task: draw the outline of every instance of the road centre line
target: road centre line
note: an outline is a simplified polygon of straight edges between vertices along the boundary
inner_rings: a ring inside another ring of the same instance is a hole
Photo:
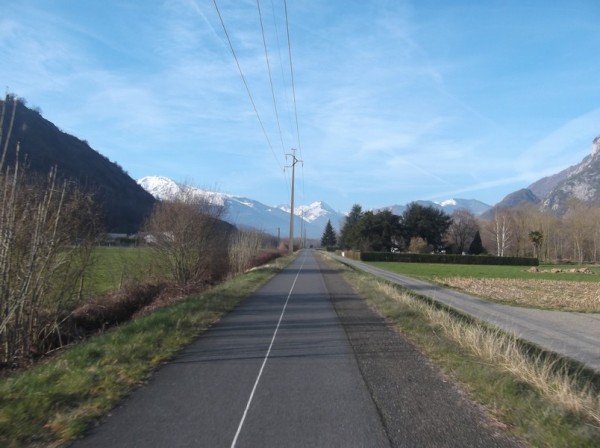
[[[295,277],[290,289],[274,332],[269,346],[262,364],[250,395],[242,417],[239,424],[234,438],[231,445],[231,448],[235,447],[252,401],[259,382],[268,359],[277,334],[284,315],[290,298],[298,278],[302,270],[306,260],[306,256],[307,252],[305,250],[302,263]]]

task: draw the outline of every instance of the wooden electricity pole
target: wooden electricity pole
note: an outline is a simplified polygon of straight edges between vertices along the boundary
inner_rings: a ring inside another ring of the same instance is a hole
[[[294,228],[294,195],[295,173],[295,164],[303,161],[296,159],[295,153],[296,149],[292,148],[292,154],[286,154],[286,159],[289,155],[292,159],[291,167],[292,169],[291,194],[290,224],[289,247],[289,254],[293,254]]]

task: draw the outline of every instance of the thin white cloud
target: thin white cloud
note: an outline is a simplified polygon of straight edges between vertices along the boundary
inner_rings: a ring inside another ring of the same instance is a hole
[[[335,204],[337,196],[351,203],[353,195],[362,200],[404,202],[441,193],[498,196],[580,160],[580,151],[586,152],[600,121],[600,111],[593,103],[599,88],[585,79],[593,79],[598,66],[592,59],[581,65],[561,52],[568,64],[558,64],[561,45],[545,28],[535,29],[534,38],[512,47],[513,37],[488,30],[503,31],[505,26],[480,8],[459,2],[432,8],[419,2],[331,2],[289,2],[289,11],[297,105],[305,167],[299,174],[318,198]],[[281,171],[285,154],[297,142],[282,4],[262,1],[265,30],[284,143],[280,148],[255,0],[219,0],[219,5],[258,110],[276,154],[269,148],[247,95],[211,1],[169,0],[143,9],[145,13],[128,27],[122,26],[140,6],[107,0],[118,14],[106,14],[107,23],[92,23],[88,14],[81,22],[66,1],[56,1],[50,9],[41,4],[13,2],[0,20],[1,77],[9,88],[43,109],[58,126],[92,142],[95,148],[139,176],[155,173],[219,184],[233,193],[271,197],[286,189]],[[596,27],[581,27],[582,38],[573,33],[568,21],[558,35],[572,51],[595,43]],[[531,50],[544,47],[545,39],[556,54],[538,66],[527,67],[528,56],[546,57]],[[562,23],[550,8],[540,11],[541,25]],[[522,10],[508,4],[499,14],[504,19]],[[516,34],[523,36],[525,21],[518,20]],[[249,179],[243,174],[249,165],[256,178]],[[485,46],[501,51],[501,58]]]

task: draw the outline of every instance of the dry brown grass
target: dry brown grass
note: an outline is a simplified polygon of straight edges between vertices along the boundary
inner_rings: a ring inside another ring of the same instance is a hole
[[[600,398],[590,385],[579,386],[577,379],[564,368],[558,368],[557,363],[542,356],[532,358],[528,352],[519,343],[516,337],[498,330],[490,329],[485,326],[467,322],[443,310],[419,300],[409,293],[386,283],[378,282],[377,289],[383,294],[425,315],[429,321],[438,326],[447,336],[464,348],[468,350],[484,362],[491,363],[508,372],[532,386],[549,399],[566,409],[590,419],[597,425],[600,424]]]
[[[436,282],[455,288],[470,294],[498,301],[526,306],[567,311],[600,312],[600,284],[595,282],[543,280],[487,278],[452,277],[446,278],[435,278]]]

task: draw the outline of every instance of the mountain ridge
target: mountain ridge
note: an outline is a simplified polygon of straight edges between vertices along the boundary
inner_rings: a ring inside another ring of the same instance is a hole
[[[584,157],[580,163],[571,166],[553,175],[544,177],[524,188],[508,194],[498,203],[488,211],[481,216],[485,219],[490,219],[499,209],[512,209],[524,205],[531,205],[538,206],[541,210],[550,211],[559,215],[565,214],[568,210],[568,204],[573,198],[588,204],[600,205],[600,136],[593,140],[591,153]]]
[[[214,192],[195,187],[190,187],[194,192],[214,202],[225,206],[226,212],[224,219],[232,224],[242,227],[254,228],[272,234],[289,235],[290,207],[286,205],[268,206],[256,200],[232,194]],[[307,205],[300,205],[294,208],[295,222],[295,235],[299,237],[302,231],[306,232],[307,237],[313,239],[320,239],[328,220],[330,221],[335,230],[339,231],[343,224],[346,215],[335,210],[324,201],[315,201]],[[139,185],[144,188],[157,199],[168,199],[177,195],[184,186],[165,176],[146,176],[137,180]],[[450,214],[460,208],[466,208],[478,215],[491,207],[483,202],[472,199],[451,199],[438,203],[430,201],[415,201],[423,205],[432,206]],[[407,206],[394,205],[372,210],[376,212],[385,209],[391,210],[400,216]]]
[[[57,167],[57,178],[76,182],[81,190],[92,195],[103,217],[104,228],[107,232],[136,233],[152,209],[156,200],[143,189],[117,164],[90,147],[87,142],[62,131],[53,123],[46,119],[37,111],[28,108],[23,101],[13,96],[9,96],[9,102],[6,106],[6,115],[12,114],[13,101],[16,101],[15,119],[10,136],[6,161],[7,166],[14,165],[17,157],[16,150],[17,142],[20,142],[19,163],[27,167],[28,174],[46,177],[52,168]],[[5,118],[2,131],[5,136],[9,135],[10,120]],[[5,101],[0,99],[0,105],[4,106]]]

